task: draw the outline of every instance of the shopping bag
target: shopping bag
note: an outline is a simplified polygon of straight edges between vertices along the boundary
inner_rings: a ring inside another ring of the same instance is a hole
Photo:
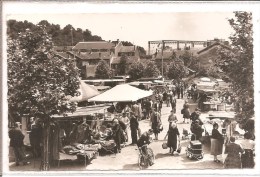
[[[178,147],[176,151],[178,153],[180,153],[182,148],[181,144],[179,142]]]
[[[163,143],[162,146],[163,149],[167,149],[168,148],[167,143]]]
[[[163,127],[162,123],[159,127],[159,130],[160,132],[163,131]]]

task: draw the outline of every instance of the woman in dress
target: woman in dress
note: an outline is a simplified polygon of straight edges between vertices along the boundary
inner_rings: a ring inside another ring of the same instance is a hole
[[[241,143],[242,148],[244,149],[245,153],[241,155],[242,167],[243,168],[254,168],[255,163],[254,162],[254,154],[253,156],[254,152],[255,142],[252,140],[251,139],[252,137],[250,133],[248,132],[247,131],[244,135],[244,139]]]
[[[217,123],[214,123],[213,126],[211,141],[211,155],[215,156],[214,157],[214,162],[220,163],[218,162],[220,162],[217,157],[217,155],[221,155],[222,153],[222,151],[224,139],[222,135],[218,130],[218,126],[219,127]]]
[[[155,140],[158,140],[158,134],[160,133],[161,119],[161,118],[160,114],[157,110],[156,108],[155,111],[152,113],[151,118],[151,127],[153,130],[155,136]]]
[[[180,136],[179,131],[177,127],[177,124],[172,120],[170,120],[169,123],[169,129],[165,137],[165,140],[168,135],[167,145],[170,149],[170,152],[169,153],[173,154],[174,152],[175,150],[176,152],[177,146],[177,139],[178,139],[180,143]]]
[[[230,143],[227,144],[225,152],[227,153],[227,156],[224,163],[224,168],[227,169],[240,169],[242,165],[241,163],[241,159],[240,154],[244,153],[244,151],[240,145],[235,143],[235,139],[234,137],[230,137]]]
[[[186,123],[185,119],[187,119],[187,123],[190,123],[188,121],[190,118],[190,112],[188,102],[186,99],[185,102],[183,106],[182,112],[184,120],[183,123]]]

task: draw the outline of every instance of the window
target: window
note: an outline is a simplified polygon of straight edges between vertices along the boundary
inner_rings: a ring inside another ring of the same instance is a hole
[[[80,52],[87,52],[87,49],[81,49]]]
[[[82,66],[88,66],[89,64],[89,62],[85,61],[83,61],[82,64]]]
[[[108,49],[100,49],[100,52],[108,52]]]
[[[92,52],[98,52],[100,50],[96,49],[91,49]]]

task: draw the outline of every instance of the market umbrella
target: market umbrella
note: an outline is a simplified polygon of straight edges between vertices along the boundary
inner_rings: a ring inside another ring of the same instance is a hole
[[[88,100],[88,101],[105,102],[127,102],[136,101],[138,100],[152,95],[154,93],[151,91],[145,91],[129,85],[127,84],[121,84],[123,85],[118,85],[107,91],[103,93]]]
[[[100,94],[98,90],[93,86],[89,85],[82,81],[80,81],[80,88],[77,90],[81,93],[79,94],[81,95],[70,98],[70,101],[74,102],[78,102],[87,101],[88,99]]]

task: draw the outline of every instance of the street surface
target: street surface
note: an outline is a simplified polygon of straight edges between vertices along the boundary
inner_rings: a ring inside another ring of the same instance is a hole
[[[207,145],[203,146],[204,158],[200,160],[191,160],[186,157],[185,149],[189,143],[189,140],[181,140],[182,150],[180,154],[173,155],[169,154],[169,149],[162,149],[162,143],[165,142],[164,138],[168,129],[168,117],[170,113],[171,108],[163,104],[162,111],[162,117],[163,131],[159,135],[159,140],[153,141],[150,145],[154,152],[155,156],[155,164],[146,170],[153,169],[162,169],[166,170],[171,169],[223,169],[223,163],[218,163],[213,162],[213,157],[210,153],[210,147]],[[131,142],[131,137],[129,137],[129,141],[126,146],[126,147],[122,149],[121,153],[115,155],[115,154],[100,156],[92,160],[90,164],[85,167],[84,163],[62,162],[59,168],[57,167],[52,167],[51,170],[56,171],[72,171],[76,170],[80,171],[89,170],[139,170],[138,163],[138,153],[137,146],[133,146],[129,145]],[[185,123],[184,125],[182,115],[180,112],[184,103],[184,100],[178,98],[177,102],[176,113],[178,120],[177,124],[179,131],[182,137],[182,132],[183,128],[190,130],[190,125]],[[10,170],[18,171],[23,170],[21,171],[27,170],[29,171],[34,170],[39,171],[40,160],[35,161],[31,160],[32,164],[25,166],[20,166],[16,167],[14,163],[10,163]],[[147,131],[150,127],[149,120],[143,120],[139,122],[142,132]],[[219,157],[219,160],[223,161],[224,157]],[[206,116],[202,114],[201,116]],[[129,133],[130,136],[130,130]]]

